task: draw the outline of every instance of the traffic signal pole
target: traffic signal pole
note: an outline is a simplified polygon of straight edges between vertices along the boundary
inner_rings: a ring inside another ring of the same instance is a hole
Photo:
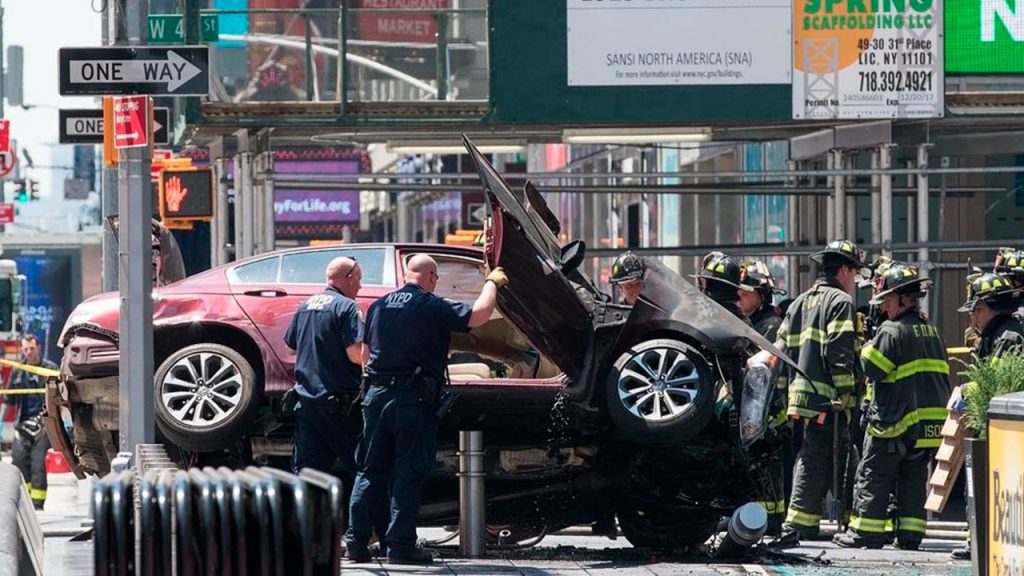
[[[118,169],[119,237],[118,272],[121,301],[119,327],[119,427],[121,452],[134,452],[139,445],[154,443],[153,345],[152,322],[152,251],[150,174],[151,152],[148,146],[120,149]],[[145,44],[148,7],[147,0],[118,0],[118,5],[125,8],[125,26],[128,44],[134,46]]]

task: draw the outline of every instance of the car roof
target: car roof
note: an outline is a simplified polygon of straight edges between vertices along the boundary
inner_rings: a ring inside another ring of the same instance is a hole
[[[276,250],[255,255],[228,263],[219,267],[220,268],[233,266],[269,257],[296,253],[327,250],[342,248],[393,248],[400,251],[430,251],[465,255],[469,256],[482,257],[482,249],[478,247],[471,247],[442,244],[373,242],[371,243],[345,243],[301,246]]]

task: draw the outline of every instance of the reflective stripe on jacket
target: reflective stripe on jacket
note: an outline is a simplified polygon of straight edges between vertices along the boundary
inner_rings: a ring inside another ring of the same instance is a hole
[[[849,408],[854,405],[855,380],[860,370],[856,344],[855,315],[851,297],[834,278],[818,280],[808,291],[800,295],[791,305],[778,331],[779,339],[783,341],[787,352],[797,363],[807,377],[791,372],[788,387],[788,414],[792,416],[813,417],[821,412],[830,410],[831,400],[843,398]]]
[[[943,341],[937,329],[924,318],[918,310],[910,310],[897,319],[884,322],[875,337],[862,351],[864,369],[874,391],[867,416],[868,424],[867,433],[878,438],[897,438],[908,434],[916,441],[915,448],[936,448],[941,441],[940,431],[947,414],[945,406],[951,392],[949,380],[949,367]]]

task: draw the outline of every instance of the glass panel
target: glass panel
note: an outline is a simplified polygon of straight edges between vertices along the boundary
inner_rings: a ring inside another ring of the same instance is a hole
[[[334,249],[292,253],[283,255],[280,277],[280,283],[289,284],[321,284],[325,282],[325,270],[328,263],[335,258],[344,256],[357,259],[362,272],[362,285],[383,285],[386,252],[385,248],[336,248]]]
[[[210,45],[212,102],[340,101],[339,86],[346,85],[347,101],[487,100],[489,94],[487,0],[422,0],[411,3],[404,0],[345,0],[347,11],[337,6],[310,9],[306,0],[207,0],[208,9],[202,10],[203,26],[209,28],[202,41]],[[158,0],[151,0],[151,14],[177,12]],[[339,66],[339,46],[343,43],[347,55],[344,72]]]
[[[278,272],[280,261],[280,257],[274,257],[244,264],[231,269],[228,273],[229,282],[233,284],[271,284],[277,281]]]
[[[478,297],[485,278],[484,268],[481,262],[442,255],[432,254],[438,265],[438,283],[435,291],[437,295],[457,301],[472,304]]]

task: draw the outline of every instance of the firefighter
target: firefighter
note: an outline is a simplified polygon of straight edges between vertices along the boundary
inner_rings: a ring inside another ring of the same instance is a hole
[[[984,360],[990,357],[999,357],[1015,347],[1024,347],[1024,328],[1016,315],[1020,290],[1014,286],[1008,278],[994,273],[982,273],[969,276],[967,284],[967,301],[958,311],[970,313],[970,328],[975,336],[972,348],[979,360]],[[951,555],[956,559],[971,559],[971,551],[969,543],[967,546],[954,550]],[[961,411],[965,408],[962,403],[956,408]]]
[[[749,320],[739,307],[740,292],[754,292],[754,287],[742,283],[746,272],[735,260],[721,252],[711,252],[704,257],[700,271],[692,277],[697,279],[702,292],[710,298],[749,324]]]
[[[848,412],[855,404],[855,380],[859,372],[852,296],[861,269],[865,267],[865,254],[850,241],[837,239],[811,257],[819,266],[819,276],[814,285],[792,303],[779,329],[779,343],[799,365],[803,374],[791,370],[788,386],[788,415],[803,432],[803,439],[798,454],[791,497],[783,532],[805,539],[818,538],[824,498],[831,484],[835,456],[833,450],[837,435],[842,446],[848,441]],[[839,419],[839,431],[834,430]]]
[[[917,550],[925,534],[926,522],[924,506],[927,494],[928,461],[941,441],[940,431],[947,414],[945,405],[951,391],[945,346],[937,328],[920,314],[919,303],[932,282],[918,275],[917,267],[894,262],[876,281],[876,293],[871,302],[884,310],[887,319],[879,328],[875,337],[862,351],[863,368],[873,390],[870,407],[866,415],[866,434],[855,487],[854,508],[848,531],[835,537],[835,542],[842,547],[878,549],[884,546],[890,496],[896,496],[898,509],[895,530],[897,546],[905,550]]]
[[[5,404],[15,404],[18,410],[16,430],[12,448],[12,462],[20,471],[26,484],[35,509],[42,510],[47,496],[47,475],[45,465],[46,454],[50,447],[50,443],[42,422],[42,413],[44,402],[44,396],[40,394],[27,394],[23,395],[6,395]],[[22,363],[55,370],[59,367],[50,361],[41,359],[38,338],[33,334],[25,334],[21,340]],[[16,370],[11,374],[10,389],[44,389],[44,379],[40,376],[21,370]]]
[[[639,295],[643,289],[643,279],[645,271],[645,265],[641,259],[629,250],[616,258],[612,265],[610,283],[617,286],[621,292],[621,303],[631,306],[635,304]]]
[[[745,260],[740,264],[744,272],[742,279],[742,285],[753,287],[753,291],[745,290],[740,290],[738,305],[742,313],[749,319],[755,330],[771,341],[776,340],[778,328],[782,320],[781,316],[773,301],[775,295],[785,295],[787,291],[776,288],[773,276],[768,268],[763,262],[754,260]]]

